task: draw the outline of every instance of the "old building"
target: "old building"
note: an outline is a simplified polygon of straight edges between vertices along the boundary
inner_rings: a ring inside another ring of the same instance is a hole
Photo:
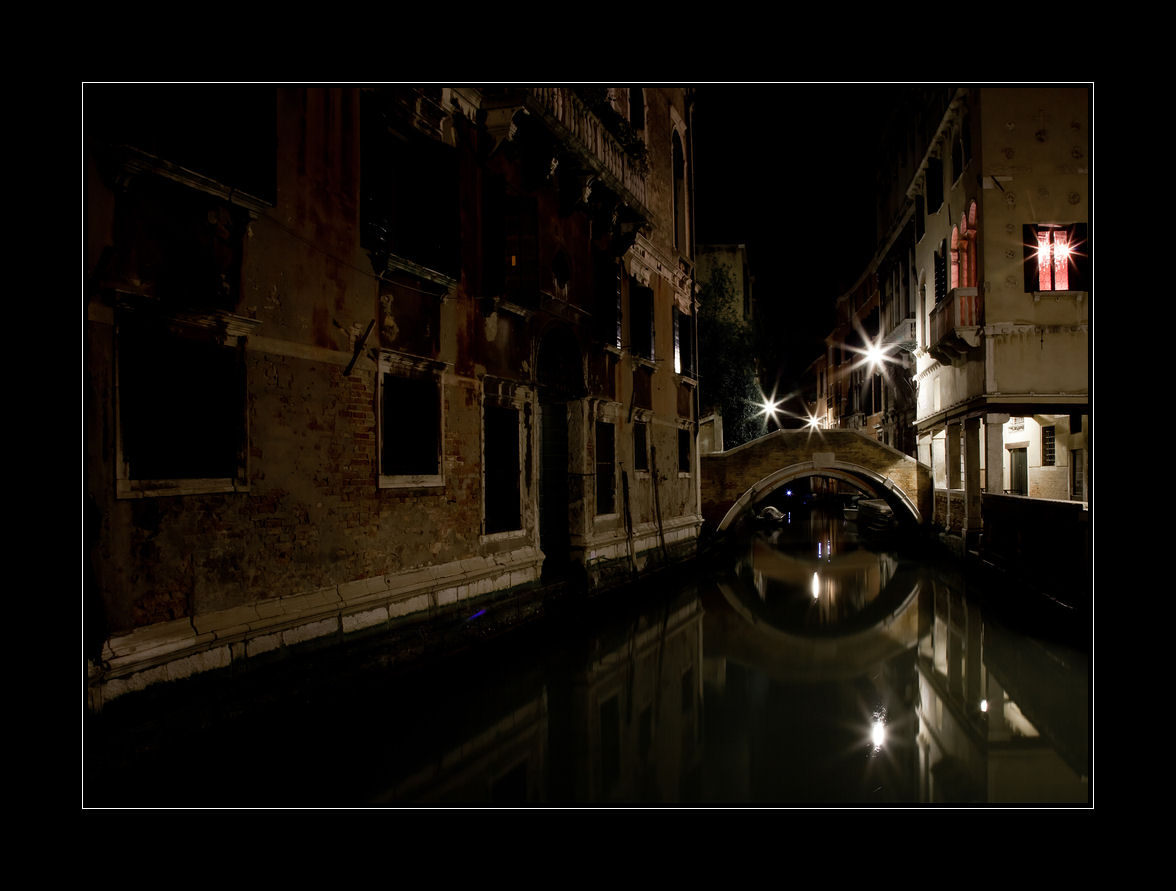
[[[908,192],[914,201],[918,316],[917,372],[919,456],[933,467],[936,485],[936,522],[972,541],[984,530],[982,495],[999,512],[1001,495],[1074,502],[1079,509],[1088,499],[1090,415],[1088,322],[1092,252],[1088,212],[1090,184],[1089,92],[1085,87],[961,89],[941,96],[942,113]],[[1060,505],[1053,527],[1074,531],[1074,511]],[[1071,550],[1081,549],[1082,540],[1071,540]]]
[[[874,429],[882,440],[909,453],[917,436],[917,458],[933,468],[935,494],[933,523],[963,546],[984,548],[986,555],[1014,560],[1030,552],[1068,554],[1079,578],[1084,562],[1074,558],[1088,543],[1085,513],[1090,483],[1089,305],[1092,262],[1090,219],[1090,94],[1086,87],[944,88],[905,89],[897,96],[878,179],[878,248],[859,284],[839,300],[839,328],[831,334],[826,359],[813,367],[826,425]],[[868,381],[872,355],[885,372],[880,391]]]
[[[84,94],[86,177],[86,642],[92,701],[288,646],[426,617],[550,579],[580,578],[595,583],[692,550],[699,530],[690,92],[679,88],[326,88],[90,86]]]

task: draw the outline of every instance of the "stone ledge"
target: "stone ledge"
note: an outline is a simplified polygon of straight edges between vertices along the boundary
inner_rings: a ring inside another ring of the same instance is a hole
[[[231,662],[331,635],[352,633],[484,595],[537,581],[544,556],[537,548],[530,545],[510,551],[349,582],[149,626],[109,638],[103,647],[102,664],[90,666],[90,707],[101,707],[102,702],[159,682],[187,677],[199,672],[228,666]]]

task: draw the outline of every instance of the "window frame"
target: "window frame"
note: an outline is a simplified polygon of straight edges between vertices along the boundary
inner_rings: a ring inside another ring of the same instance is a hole
[[[1068,223],[1028,223],[1023,225],[1024,279],[1024,289],[1026,293],[1042,294],[1053,293],[1061,294],[1087,291],[1090,272],[1089,228],[1085,222]],[[1050,288],[1042,288],[1040,278],[1040,235],[1045,232],[1050,233],[1051,257],[1053,252],[1054,234],[1058,232],[1066,232],[1069,250],[1067,257],[1067,285],[1063,288],[1056,287],[1054,272],[1056,261],[1050,262]]]
[[[223,311],[204,314],[169,314],[124,303],[117,310],[114,333],[114,401],[113,408],[115,428],[115,497],[121,499],[243,492],[249,491],[248,460],[250,438],[248,400],[248,373],[245,353],[248,335],[259,323],[254,320]],[[127,435],[124,414],[128,409],[126,393],[124,349],[123,345],[125,326],[128,319],[143,320],[166,327],[169,335],[181,339],[200,340],[225,350],[237,350],[240,366],[236,397],[239,401],[240,422],[236,472],[233,476],[211,477],[166,476],[149,478],[133,476],[127,454]]]
[[[650,426],[644,418],[635,418],[632,425],[633,435],[633,465],[635,474],[649,474],[650,470],[649,450],[650,440],[649,434]],[[640,428],[642,442],[639,444],[637,435]]]
[[[1041,425],[1041,466],[1056,466],[1056,425]]]
[[[673,312],[674,369],[676,374],[692,379],[696,377],[693,338],[694,318],[692,314],[683,311],[679,306],[674,305]]]
[[[530,395],[520,388],[509,394],[493,390],[488,382],[483,391],[481,419],[482,493],[482,530],[483,540],[493,540],[518,537],[526,534],[525,492],[527,487],[524,475],[526,465],[525,458],[528,446],[524,418]],[[516,471],[518,476],[518,527],[489,531],[489,480],[491,475],[487,454],[487,438],[486,411],[487,407],[515,411],[517,418],[517,446],[518,450]]]
[[[382,349],[377,362],[376,409],[377,425],[376,458],[378,474],[378,489],[408,489],[443,488],[445,484],[444,459],[444,442],[446,419],[444,391],[446,365],[442,362],[422,359]],[[405,474],[385,473],[384,435],[388,412],[385,403],[385,376],[409,379],[430,379],[436,382],[438,400],[437,459],[437,472],[430,474]]]
[[[1081,501],[1087,501],[1086,492],[1087,484],[1085,478],[1084,457],[1084,449],[1076,448],[1070,450],[1070,500]]]
[[[630,355],[650,361],[656,361],[656,301],[653,289],[631,278],[629,298],[629,342],[628,346]]]
[[[593,464],[594,494],[593,505],[595,519],[614,517],[618,516],[618,501],[617,492],[618,480],[616,451],[617,439],[616,441],[617,424],[615,420],[603,417],[595,417],[593,429]],[[601,461],[601,428],[609,428],[611,437],[611,461]],[[604,490],[601,485],[603,468],[607,464],[610,483],[608,510],[602,510],[601,494]]]

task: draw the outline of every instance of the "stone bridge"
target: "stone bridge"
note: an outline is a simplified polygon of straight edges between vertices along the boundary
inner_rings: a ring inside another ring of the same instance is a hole
[[[861,490],[870,497],[885,499],[899,515],[904,515],[920,524],[928,522],[932,514],[932,484],[931,469],[908,456],[854,430],[779,430],[729,450],[701,456],[702,508],[705,533],[723,532],[743,513],[750,510],[776,489],[800,478],[819,476],[841,480]]]

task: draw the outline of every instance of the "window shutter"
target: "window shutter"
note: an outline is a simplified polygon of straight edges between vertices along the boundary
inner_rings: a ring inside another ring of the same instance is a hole
[[[1068,243],[1072,249],[1069,276],[1069,290],[1084,291],[1089,290],[1089,264],[1091,253],[1088,238],[1088,226],[1082,222],[1068,227]]]
[[[1037,227],[1026,223],[1023,227],[1024,277],[1024,288],[1026,292],[1033,292],[1039,290],[1038,253]]]

